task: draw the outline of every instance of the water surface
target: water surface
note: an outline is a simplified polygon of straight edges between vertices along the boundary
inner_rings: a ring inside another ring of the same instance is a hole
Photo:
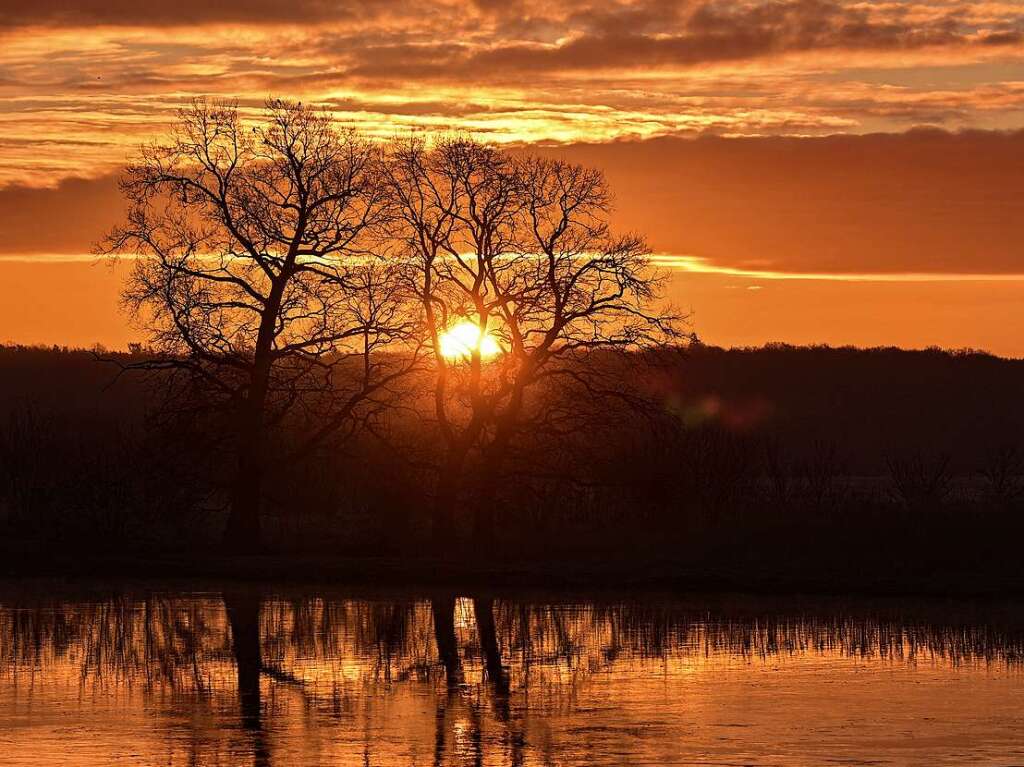
[[[39,582],[0,585],[0,762],[4,765],[660,765],[1024,765],[1024,605],[1003,603],[836,602],[734,598],[557,599],[542,595],[506,597],[452,593],[354,593],[261,587],[70,587]]]

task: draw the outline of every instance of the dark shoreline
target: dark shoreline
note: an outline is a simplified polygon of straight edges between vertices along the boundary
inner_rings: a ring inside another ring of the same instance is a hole
[[[889,573],[840,571],[820,572],[732,570],[666,562],[599,562],[588,560],[484,562],[480,560],[444,561],[425,557],[273,554],[254,556],[231,556],[201,551],[190,555],[140,551],[128,556],[122,552],[95,552],[84,556],[79,552],[20,547],[9,541],[0,560],[0,580],[39,578],[78,579],[96,578],[142,580],[172,579],[340,585],[472,590],[538,589],[569,592],[687,593],[773,595],[988,598],[1024,596],[1024,572],[964,570],[929,573],[907,569]]]

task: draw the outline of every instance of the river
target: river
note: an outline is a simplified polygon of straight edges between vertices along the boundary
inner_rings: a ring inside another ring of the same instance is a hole
[[[471,765],[1001,765],[1024,764],[1024,603],[1000,601],[837,600],[724,596],[498,594],[428,591],[347,591],[339,588],[176,583],[92,584],[11,581],[0,584],[0,765],[349,765],[356,766]]]

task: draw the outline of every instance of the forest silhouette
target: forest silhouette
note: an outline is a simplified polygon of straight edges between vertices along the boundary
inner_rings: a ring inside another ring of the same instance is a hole
[[[487,489],[499,548],[481,553],[470,545],[472,518],[462,516],[448,563],[487,566],[476,577],[498,578],[534,568],[541,583],[565,575],[611,585],[651,580],[703,586],[942,590],[1002,590],[1018,588],[1015,548],[1024,506],[1019,438],[1024,418],[1016,404],[1024,379],[1024,363],[971,352],[772,347],[728,350],[696,344],[641,362],[649,370],[617,408],[603,401],[581,429],[555,442],[518,442],[498,482]],[[205,411],[167,413],[151,379],[113,374],[95,351],[6,347],[0,350],[4,407],[0,419],[0,493],[9,571],[159,571],[161,558],[182,559],[178,573],[202,572],[221,556],[220,539],[227,515],[221,435]],[[422,544],[429,533],[430,483],[437,459],[429,431],[419,419],[395,419],[386,439],[369,431],[327,442],[307,462],[274,474],[262,511],[269,552],[294,562],[271,571],[264,560],[255,571],[289,578],[322,575],[325,561],[354,560],[345,575],[362,578],[434,577],[438,558]],[[372,563],[383,558],[403,563],[384,572]],[[650,403],[640,414],[628,403],[634,398]],[[217,572],[246,575],[246,568],[233,565]],[[467,509],[474,503],[472,482],[464,496]]]

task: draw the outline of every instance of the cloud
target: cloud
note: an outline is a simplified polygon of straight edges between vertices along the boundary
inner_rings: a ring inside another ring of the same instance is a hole
[[[916,130],[908,133],[815,138],[677,139],[569,145],[538,150],[602,168],[610,180],[617,200],[616,227],[645,233],[657,253],[671,255],[662,262],[695,273],[714,273],[761,278],[873,280],[953,280],[1024,274],[1024,197],[1024,132],[1009,133],[976,131],[957,134],[936,130]],[[91,245],[123,214],[113,175],[90,180],[71,179],[51,189],[12,187],[0,190],[0,254],[39,259],[88,253]]]
[[[0,230],[5,234],[0,240],[0,257],[16,255],[32,260],[42,254],[53,257],[67,255],[82,256],[90,252],[92,245],[104,235],[107,229],[120,220],[126,207],[119,194],[115,176],[105,176],[93,179],[66,179],[54,188],[44,189],[19,186],[9,186],[0,190]]]
[[[706,265],[736,269],[744,273],[865,274],[1024,274],[1024,207],[1024,133],[975,132],[953,134],[936,130],[918,130],[899,135],[836,136],[820,138],[674,139],[573,146],[546,151],[605,169],[616,194],[618,226],[646,233],[657,252],[699,257]]]
[[[9,0],[4,5],[4,13],[0,18],[0,26],[48,25],[53,26],[101,26],[193,25],[233,21],[245,23],[268,24],[338,21],[377,15],[384,9],[395,4],[380,0],[370,3],[340,0],[291,0],[287,3],[276,0],[173,0],[151,0],[147,2],[127,0]]]
[[[901,52],[934,47],[1013,47],[1024,41],[1024,9],[1015,16],[978,17],[961,7],[950,7],[928,14],[912,13],[916,6],[885,5],[873,9],[870,5],[832,0],[768,0],[764,2],[637,3],[609,5],[576,12],[560,19],[561,32],[556,42],[499,35],[489,40],[413,42],[373,45],[357,51],[351,72],[362,76],[449,79],[467,77],[506,77],[513,73],[532,73],[679,68],[813,51],[850,51]]]
[[[612,0],[572,2],[553,0],[423,0],[419,2],[334,0],[182,2],[8,1],[0,28],[0,185],[52,186],[69,177],[104,175],[121,166],[139,143],[167,132],[176,109],[194,94],[235,98],[251,113],[271,94],[331,107],[337,119],[381,138],[409,129],[464,130],[501,143],[568,143],[714,134],[728,136],[893,132],[928,123],[948,128],[1008,129],[1024,126],[1024,8],[1019,3],[946,0]]]
[[[126,0],[38,0],[18,0],[5,9],[0,26],[61,28],[241,25],[254,27],[305,28],[309,43],[342,63],[352,74],[377,77],[427,77],[444,79],[517,73],[682,67],[800,52],[831,50],[903,51],[940,46],[1014,47],[1024,40],[1024,9],[1009,3],[888,2],[870,4],[849,0],[641,0],[581,3],[575,2],[423,0],[415,4],[386,0],[366,4],[350,0],[228,0],[217,3],[197,0],[155,0],[143,3]]]

